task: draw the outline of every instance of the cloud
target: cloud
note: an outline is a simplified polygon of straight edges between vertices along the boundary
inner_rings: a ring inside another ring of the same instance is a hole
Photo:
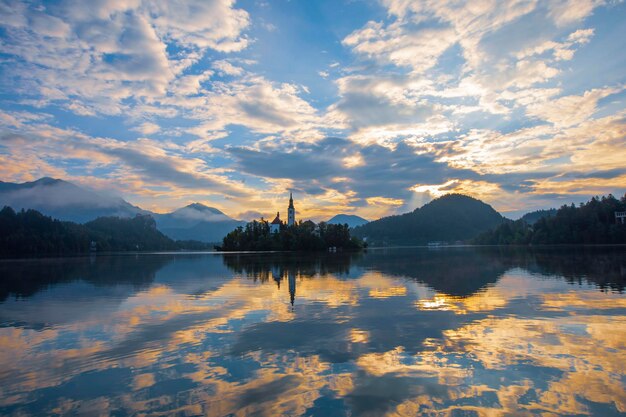
[[[413,198],[411,188],[418,184],[433,184],[442,183],[454,178],[476,179],[480,176],[469,170],[449,168],[447,164],[436,162],[431,155],[417,153],[415,148],[401,142],[393,149],[375,144],[359,145],[349,140],[334,138],[327,138],[318,142],[299,146],[297,151],[288,152],[272,150],[271,152],[237,147],[230,148],[229,152],[236,160],[237,169],[248,174],[266,178],[282,179],[287,178],[291,180],[293,190],[315,195],[322,194],[321,201],[334,192],[340,193],[345,200],[349,200],[354,204],[359,204],[359,200],[370,204],[393,201],[392,206],[401,205],[403,201]],[[346,158],[352,158],[358,154],[359,163],[346,167],[345,162]]]
[[[413,71],[420,72],[433,67],[442,53],[457,41],[457,37],[453,29],[447,28],[441,28],[423,29],[415,31],[406,31],[400,21],[384,27],[382,23],[370,21],[363,28],[353,32],[343,40],[343,44],[352,48],[355,52],[376,60],[384,64],[389,63],[399,66],[409,66]]]
[[[221,138],[229,125],[244,126],[257,133],[280,134],[286,139],[310,141],[321,137],[319,130],[327,125],[314,107],[301,97],[302,91],[299,86],[287,83],[277,84],[257,75],[247,74],[228,83],[220,82],[214,83],[211,89],[202,90],[202,96],[192,100],[182,97],[172,97],[164,99],[163,103],[178,108],[188,119],[199,120],[200,124],[187,130],[203,138]]]
[[[133,129],[145,135],[150,135],[156,133],[160,131],[160,129],[159,125],[151,122],[145,122]]]
[[[443,117],[435,114],[441,107],[420,97],[422,91],[432,88],[431,83],[423,79],[415,79],[403,76],[384,76],[350,75],[335,80],[338,88],[339,100],[329,107],[327,118],[334,121],[338,125],[351,129],[353,133],[349,136],[354,140],[363,143],[393,144],[394,138],[424,135],[435,135],[451,129],[450,123],[446,122]]]
[[[130,183],[139,180],[145,188],[152,186],[166,187],[173,186],[189,193],[197,190],[205,195],[212,194],[240,197],[249,196],[250,190],[227,178],[223,171],[211,169],[205,161],[183,153],[185,149],[176,145],[145,139],[140,139],[133,142],[124,142],[110,138],[92,137],[76,131],[58,128],[38,122],[22,126],[20,134],[16,134],[5,128],[0,131],[0,149],[4,149],[10,155],[16,155],[16,158],[5,158],[1,173],[6,178],[15,178],[15,173],[22,169],[22,174],[28,173],[32,176],[49,175],[70,179],[72,177],[66,171],[57,168],[47,169],[50,165],[46,161],[50,160],[61,161],[81,161],[82,168],[86,174],[92,173],[96,170],[107,173],[99,176],[105,176],[112,181],[123,181]]]
[[[589,42],[595,30],[590,28],[572,30],[571,24],[563,26],[552,17],[553,7],[536,2],[518,1],[493,3],[485,2],[422,1],[384,0],[389,16],[388,21],[371,21],[344,38],[343,43],[358,56],[374,60],[382,69],[365,67],[369,74],[360,74],[358,69],[337,81],[340,100],[329,109],[335,118],[354,130],[369,130],[391,139],[395,135],[398,141],[410,136],[411,125],[422,124],[415,136],[435,136],[463,126],[460,115],[479,112],[509,117],[521,103],[511,100],[525,95],[528,89],[540,90],[562,74],[562,63],[572,59],[577,49]],[[572,23],[589,15],[600,3],[586,2]],[[426,119],[433,114],[438,114],[439,126],[425,128]]]
[[[153,17],[153,21],[158,31],[184,45],[194,45],[201,48],[210,48],[222,52],[229,52],[238,51],[246,47],[248,43],[247,37],[241,36],[242,31],[250,24],[249,14],[244,10],[234,8],[235,0],[146,0],[145,6]]]
[[[164,95],[167,90],[191,94],[208,75],[183,75],[184,70],[200,59],[207,48],[226,53],[243,49],[249,44],[243,32],[249,24],[248,14],[243,10],[234,8],[234,2],[229,0],[215,0],[186,2],[149,0],[124,2],[101,0],[87,3],[78,1],[66,0],[51,5],[29,4],[16,1],[3,2],[1,25],[6,33],[6,40],[0,44],[0,51],[15,60],[7,76],[20,80],[19,93],[25,96],[37,96],[41,106],[57,103],[80,115],[121,114],[148,98],[153,99]],[[174,54],[167,49],[174,44],[179,51]]]
[[[533,103],[526,108],[526,113],[530,116],[539,118],[548,121],[559,128],[566,128],[580,124],[590,119],[597,112],[597,104],[599,100],[622,91],[624,88],[606,88],[602,89],[595,89],[587,91],[582,95],[573,95],[561,97],[557,99],[548,101],[540,101]]]
[[[154,208],[172,207],[177,201],[205,201],[205,194],[235,212],[273,212],[291,187],[301,195],[299,211],[322,218],[330,211],[356,212],[367,217],[410,209],[445,191],[471,192],[506,207],[540,199],[542,195],[567,195],[623,186],[622,174],[603,178],[596,188],[583,172],[612,172],[623,166],[624,113],[622,99],[624,87],[617,76],[607,76],[618,60],[594,67],[599,50],[618,50],[606,34],[618,27],[600,28],[591,16],[598,7],[620,7],[591,0],[542,2],[528,1],[488,2],[381,0],[387,15],[365,16],[359,27],[347,27],[333,50],[322,36],[310,43],[324,51],[324,59],[312,64],[305,74],[282,68],[267,60],[293,53],[289,48],[263,53],[269,34],[263,29],[264,17],[232,0],[176,1],[61,0],[53,3],[0,0],[0,52],[5,59],[0,78],[8,98],[1,112],[0,173],[7,178],[25,180],[46,174],[106,186],[120,180],[124,189]],[[296,42],[300,39],[289,25],[280,25],[281,36]]]
[[[212,64],[213,68],[220,72],[220,74],[224,75],[237,76],[242,75],[244,72],[243,68],[238,67],[233,65],[233,64],[226,60],[220,60],[216,61]]]
[[[571,24],[581,20],[585,18],[591,14],[594,8],[604,3],[604,0],[558,0],[549,3],[549,14],[558,26],[563,26]]]

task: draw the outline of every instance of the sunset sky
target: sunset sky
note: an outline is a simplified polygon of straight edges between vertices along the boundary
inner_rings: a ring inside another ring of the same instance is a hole
[[[20,1],[0,0],[0,181],[22,182],[49,176],[118,195],[143,208],[163,213],[196,201],[218,208],[235,218],[249,219],[286,210],[289,191],[293,192],[299,217],[327,218],[336,213],[358,214],[369,219],[412,210],[445,193],[459,192],[480,198],[512,218],[526,211],[586,200],[593,195],[626,193],[626,5],[623,1],[567,0],[539,1],[349,0],[246,0],[94,0]]]

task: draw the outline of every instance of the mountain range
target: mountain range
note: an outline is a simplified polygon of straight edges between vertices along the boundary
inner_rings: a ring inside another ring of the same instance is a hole
[[[176,240],[196,240],[206,242],[218,242],[229,232],[247,222],[232,219],[218,209],[195,203],[166,214],[154,213],[133,205],[120,198],[92,191],[63,180],[45,177],[38,180],[19,184],[0,181],[0,206],[11,206],[14,210],[33,209],[59,220],[85,223],[100,217],[116,217],[127,218],[134,217],[138,214],[147,214],[153,217],[159,230],[167,236]]]
[[[233,219],[228,216],[216,208],[206,206],[199,203],[194,203],[169,213],[165,214],[153,214],[157,224],[157,228],[170,238],[177,240],[197,240],[207,242],[220,242],[224,236],[239,226],[244,226],[246,222]]]
[[[246,222],[231,218],[218,209],[195,203],[166,214],[155,213],[133,205],[121,198],[93,191],[59,179],[45,177],[32,182],[18,183],[0,182],[0,208],[6,205],[16,210],[33,209],[56,219],[84,224],[100,217],[110,217],[133,218],[139,214],[153,217],[159,231],[174,240],[195,240],[203,242],[219,242],[227,234],[239,226],[244,226]],[[354,236],[368,239],[369,245],[419,245],[434,241],[466,241],[502,224],[505,220],[495,209],[479,200],[459,194],[449,194],[434,200],[420,208],[408,213],[386,217],[370,222],[356,215],[339,214],[326,221],[331,224],[348,224]],[[529,213],[521,219],[531,225],[540,218],[554,216],[555,209]]]

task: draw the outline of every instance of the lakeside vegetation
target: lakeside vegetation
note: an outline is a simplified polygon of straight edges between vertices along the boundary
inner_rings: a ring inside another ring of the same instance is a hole
[[[544,245],[567,244],[626,244],[626,224],[617,224],[614,213],[626,211],[626,196],[619,199],[611,195],[593,198],[580,206],[565,205],[558,209],[544,210],[531,213],[516,221],[504,219],[488,205],[466,196],[451,195],[442,197],[411,213],[381,219],[352,230],[345,224],[314,223],[310,221],[300,222],[293,226],[281,225],[278,232],[272,234],[269,222],[262,219],[236,228],[225,236],[221,244],[215,248],[222,251],[325,251],[333,247],[340,251],[357,251],[367,246],[363,237],[368,237],[368,243],[374,245],[423,243],[430,241],[460,241],[480,245]],[[84,224],[56,220],[31,209],[17,212],[8,206],[0,210],[0,256],[49,255],[105,251],[205,250],[214,248],[211,244],[194,241],[174,241],[159,231],[153,218],[148,215],[138,215],[134,218],[102,217]]]
[[[278,232],[272,234],[268,220],[262,219],[259,221],[255,220],[249,223],[244,227],[239,227],[224,237],[222,245],[215,248],[221,251],[323,251],[331,247],[337,248],[337,250],[360,250],[367,245],[359,238],[351,237],[348,225],[322,223],[316,224],[311,221],[299,222],[293,226],[281,225]]]
[[[149,215],[138,215],[133,218],[101,217],[84,224],[56,220],[32,209],[15,212],[11,207],[5,206],[0,212],[0,255],[64,254],[75,253],[86,253],[93,249],[100,251],[122,251],[173,250],[188,249],[192,250],[209,249],[211,245],[193,241],[174,241],[157,230],[155,220]]]
[[[557,244],[626,244],[626,224],[620,224],[616,222],[615,213],[626,211],[626,195],[619,200],[610,194],[608,196],[594,197],[588,202],[578,205],[564,205],[554,212],[546,211],[547,215],[538,218],[532,225],[523,219],[515,221],[508,220],[494,229],[484,233],[473,239],[472,243],[482,245],[532,245],[542,244],[546,245]]]

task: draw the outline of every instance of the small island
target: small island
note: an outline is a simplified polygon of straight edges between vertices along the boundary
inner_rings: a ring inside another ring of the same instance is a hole
[[[295,215],[295,209],[292,195],[290,195],[287,223],[280,220],[280,211],[276,215],[272,223],[262,218],[248,223],[245,227],[238,227],[224,237],[222,245],[214,247],[220,251],[340,251],[349,250],[353,251],[360,250],[366,247],[365,241],[350,235],[350,227],[346,224],[331,224],[324,222],[317,224],[309,220],[296,222]]]

